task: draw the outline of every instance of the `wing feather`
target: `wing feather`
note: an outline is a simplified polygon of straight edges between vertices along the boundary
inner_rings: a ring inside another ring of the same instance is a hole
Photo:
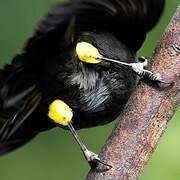
[[[51,36],[51,42],[48,42],[49,43],[56,42],[58,36],[59,37],[58,41],[62,40],[69,22],[72,17],[75,17],[76,21],[75,27],[77,33],[82,31],[89,30],[99,30],[97,29],[108,31],[113,34],[122,41],[132,50],[137,51],[141,46],[145,38],[147,32],[154,27],[154,26],[158,21],[162,13],[164,5],[164,0],[72,0],[72,1],[61,4],[53,8],[52,10],[44,19],[40,24],[33,38],[29,42],[26,47],[26,50],[31,50],[36,48],[40,48],[40,43],[42,46],[42,42],[47,42],[49,36]],[[56,49],[52,44],[48,47],[54,47]],[[53,36],[56,40],[52,38]]]

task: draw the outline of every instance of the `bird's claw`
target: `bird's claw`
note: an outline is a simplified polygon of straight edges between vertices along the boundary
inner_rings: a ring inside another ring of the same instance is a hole
[[[98,166],[100,164],[104,165],[105,167],[106,165],[107,170],[111,169],[112,167],[112,166],[108,164],[103,162],[99,157],[98,154],[95,153],[89,150],[86,150],[84,153],[85,157],[89,163],[91,167],[92,166]]]
[[[148,60],[144,57],[140,57],[138,60],[140,61],[136,63],[132,63],[132,68],[136,74],[137,73],[140,76],[146,77],[150,80],[155,82],[171,85],[172,83],[172,81],[170,81],[163,79],[159,73],[154,73],[148,70],[144,69],[147,65],[148,64]]]

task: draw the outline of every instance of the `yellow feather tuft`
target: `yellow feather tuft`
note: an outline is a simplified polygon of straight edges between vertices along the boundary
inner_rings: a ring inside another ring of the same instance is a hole
[[[67,126],[70,122],[73,116],[73,113],[71,108],[65,103],[61,100],[57,99],[51,103],[49,107],[49,110],[48,114],[49,118],[53,120],[55,123],[65,126]]]
[[[101,56],[97,48],[96,48],[91,44],[87,42],[79,42],[78,44],[77,42],[76,49],[76,53],[79,59],[84,62],[89,63],[96,64],[101,62],[100,57],[101,59]]]

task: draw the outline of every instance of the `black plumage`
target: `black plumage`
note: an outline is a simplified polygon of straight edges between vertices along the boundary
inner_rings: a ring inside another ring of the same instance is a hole
[[[75,46],[78,41],[86,41],[92,43],[99,51],[103,56],[126,62],[135,62],[137,50],[141,47],[147,33],[157,22],[162,12],[164,4],[164,0],[76,0],[55,6],[40,24],[32,37],[28,41],[22,53],[14,57],[11,64],[5,66],[0,72],[0,153],[5,153],[23,144],[40,132],[56,126],[47,118],[48,106],[55,98],[63,100],[72,108],[74,113],[73,122],[74,127],[78,129],[105,124],[115,119],[123,109],[132,91],[136,84],[136,75],[128,68],[114,63],[104,62],[100,64],[89,64],[79,61],[75,52]]]

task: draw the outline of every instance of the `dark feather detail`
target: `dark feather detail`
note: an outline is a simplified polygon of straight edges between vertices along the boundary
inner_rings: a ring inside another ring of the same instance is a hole
[[[55,7],[44,19],[37,30],[35,35],[29,42],[26,48],[26,50],[37,48],[40,49],[40,44],[47,41],[47,36],[53,37],[57,32],[59,36],[63,36],[70,21],[72,17],[75,17],[76,23],[76,32],[96,30],[104,30],[116,36],[120,41],[125,43],[131,50],[136,51],[140,48],[145,38],[147,32],[156,24],[160,17],[163,9],[164,4],[164,0],[75,0]],[[48,46],[52,46],[52,44]]]
[[[0,70],[0,154],[10,151],[17,147],[18,147],[28,141],[37,134],[33,129],[30,133],[28,131],[29,127],[26,127],[27,131],[25,134],[19,136],[18,132],[21,127],[24,123],[29,117],[36,109],[39,104],[41,99],[41,95],[38,91],[36,85],[37,82],[34,81],[34,75],[25,70],[24,64],[26,57],[22,54],[15,57],[10,65],[6,65],[3,70]]]
[[[6,141],[8,141],[12,136],[24,122],[35,110],[38,106],[40,102],[41,98],[41,95],[37,92],[33,92],[33,94],[28,96],[25,101],[19,109],[15,114],[9,117],[4,124],[0,130],[0,140],[1,142]]]

